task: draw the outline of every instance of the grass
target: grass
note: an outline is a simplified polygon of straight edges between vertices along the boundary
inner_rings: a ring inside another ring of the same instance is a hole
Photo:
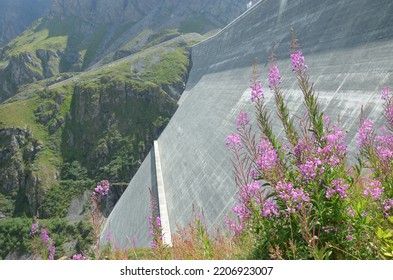
[[[38,22],[20,36],[11,41],[8,46],[10,47],[8,51],[5,52],[5,57],[6,59],[12,56],[18,55],[20,53],[27,52],[34,53],[38,49],[48,49],[54,51],[65,49],[67,42],[68,36],[64,35],[58,36],[50,36],[49,28],[43,26],[42,21],[38,21]]]
[[[185,52],[185,48],[177,48],[177,49],[160,54],[160,61],[157,63],[148,66],[142,76],[142,78],[160,85],[161,84],[170,84],[175,81],[179,81],[182,79],[182,75],[186,72],[189,65],[189,60]]]
[[[172,235],[172,247],[162,244],[155,248],[135,248],[131,245],[129,249],[121,249],[113,245],[109,241],[106,245],[102,247],[100,257],[101,259],[120,260],[232,260],[236,259],[241,260],[252,259],[252,254],[253,240],[248,236],[234,236],[227,230],[222,231],[218,230],[213,234],[208,235],[205,227],[202,222],[197,220],[183,228],[177,228],[176,233]]]

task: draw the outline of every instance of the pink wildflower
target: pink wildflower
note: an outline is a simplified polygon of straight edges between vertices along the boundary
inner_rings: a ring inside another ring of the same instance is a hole
[[[72,260],[86,260],[87,258],[81,254],[75,254],[74,256],[73,254]]]
[[[292,64],[292,69],[293,73],[297,74],[301,74],[305,73],[308,67],[307,66],[305,63],[305,60],[303,55],[301,51],[299,51],[292,53],[290,56]]]
[[[41,230],[40,237],[43,243],[49,243],[50,239],[46,229],[44,228],[42,229]]]
[[[275,216],[275,217],[279,216],[278,208],[276,203],[271,199],[267,199],[264,204],[261,212],[261,216],[268,218]]]
[[[374,180],[370,182],[370,186],[365,189],[363,193],[364,196],[370,196],[374,199],[379,199],[382,194],[385,188],[381,187],[381,182],[377,180]]]
[[[252,86],[251,87],[252,90],[251,95],[251,100],[252,102],[256,102],[261,101],[264,97],[262,86],[262,84],[261,83],[257,83]]]
[[[240,129],[248,124],[249,124],[250,120],[247,113],[243,111],[242,110],[239,114],[239,115],[237,119],[237,128]]]
[[[34,236],[38,230],[39,227],[38,220],[36,222],[32,224],[30,234],[32,236]]]
[[[55,252],[56,252],[56,248],[53,244],[50,248],[49,253],[48,259],[50,260],[54,260]]]
[[[381,92],[381,97],[382,99],[387,100],[389,98],[389,94],[390,88],[388,87],[384,87]]]
[[[331,183],[331,186],[328,187],[326,193],[326,198],[330,199],[332,195],[337,194],[339,195],[341,199],[343,199],[347,197],[346,191],[349,187],[349,185],[347,184],[343,184],[343,180],[340,178],[335,180],[334,179]]]
[[[242,144],[240,136],[237,134],[232,134],[228,136],[227,135],[227,140],[226,145],[228,149],[234,149],[241,148],[242,146]]]
[[[97,198],[101,199],[107,195],[108,195],[110,187],[109,184],[110,183],[106,180],[102,180],[96,187],[94,190],[94,193]]]
[[[356,142],[359,148],[360,149],[362,149],[364,147],[370,146],[372,144],[374,131],[373,127],[373,123],[371,120],[365,119],[362,123],[359,130],[359,134],[357,138]]]
[[[275,90],[279,88],[281,84],[281,78],[278,67],[276,66],[274,66],[269,69],[269,87],[271,90]]]
[[[321,160],[318,158],[316,158],[312,160],[307,160],[304,164],[300,165],[300,169],[302,176],[303,179],[308,180],[313,180],[320,176],[324,173],[324,167],[321,165],[323,164]]]
[[[277,164],[278,156],[276,151],[268,140],[262,140],[259,144],[259,148],[258,152],[259,156],[257,160],[256,159],[256,163],[260,169],[267,172],[272,170],[275,165]]]

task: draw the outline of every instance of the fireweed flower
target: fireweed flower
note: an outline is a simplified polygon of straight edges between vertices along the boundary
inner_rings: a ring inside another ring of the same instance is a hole
[[[267,218],[278,217],[279,215],[277,204],[271,199],[267,199],[263,205],[262,210],[260,213],[260,215]]]
[[[270,141],[266,140],[262,140],[259,144],[258,154],[259,156],[257,160],[256,161],[257,166],[262,170],[266,172],[268,172],[272,170],[274,166],[276,166],[278,158],[277,152],[276,151],[273,147]]]
[[[381,182],[377,180],[374,180],[370,182],[370,186],[366,188],[365,189],[363,193],[364,196],[367,197],[371,197],[374,199],[379,199],[382,194],[385,188],[381,187]]]
[[[42,229],[41,230],[40,237],[43,243],[45,243],[45,244],[50,242],[50,239],[46,229],[44,228]]]
[[[86,260],[87,258],[81,254],[74,254],[72,258],[72,260]]]
[[[307,66],[305,63],[305,60],[303,55],[301,51],[298,51],[291,54],[290,57],[292,64],[292,69],[293,73],[298,74],[300,74],[305,73],[308,67]]]
[[[327,189],[326,194],[326,198],[329,199],[333,196],[331,195],[337,194],[339,195],[341,199],[343,199],[347,197],[346,191],[349,187],[349,184],[344,184],[342,179],[340,178],[332,181],[330,186]],[[353,213],[353,210],[352,211]]]
[[[271,90],[275,90],[279,88],[281,84],[281,78],[278,67],[275,65],[276,66],[272,66],[269,70],[269,87]]]
[[[39,225],[37,220],[36,222],[32,224],[30,234],[32,236],[34,236],[38,230]]]
[[[356,142],[359,148],[360,149],[362,149],[364,147],[369,146],[372,144],[374,131],[373,127],[373,123],[371,120],[365,119],[362,123],[359,129],[359,134],[357,138]]]
[[[243,204],[239,205],[235,205],[232,209],[234,213],[236,213],[241,223],[244,223],[251,215],[251,211]]]
[[[386,199],[384,200],[383,200],[381,204],[383,208],[384,214],[386,218],[389,217],[389,213],[392,208],[393,210],[393,199]]]
[[[381,97],[382,99],[387,100],[389,98],[389,94],[390,88],[388,87],[384,87],[381,92]]]
[[[379,158],[380,159],[385,162],[391,162],[393,158],[393,152],[391,148],[390,147],[378,146],[377,145],[376,152]]]
[[[262,86],[262,84],[261,83],[257,83],[251,86],[252,93],[251,91],[251,101],[254,102],[261,101],[264,97]]]
[[[236,150],[242,148],[242,144],[240,136],[237,134],[232,134],[228,136],[227,135],[227,140],[226,145],[228,149],[232,150]]]
[[[238,225],[235,221],[228,218],[226,218],[226,224],[230,230],[232,230],[235,234],[239,234],[241,233],[243,229],[243,225],[241,224]]]
[[[321,160],[318,158],[316,158],[312,160],[307,160],[304,164],[300,165],[300,171],[303,179],[308,180],[313,180],[320,176],[324,173],[324,167],[321,165],[323,164]]]
[[[349,215],[353,217],[353,215],[354,217],[356,213],[353,209],[349,209],[347,210]]]
[[[308,147],[306,143],[300,140],[294,148],[294,156],[297,158],[298,162],[299,163],[303,154],[307,151]]]
[[[338,232],[338,228],[333,226],[323,226],[322,229],[324,232],[328,234],[328,233],[332,232],[336,233]]]
[[[108,195],[110,187],[109,182],[106,180],[102,180],[97,186],[94,190],[96,196],[101,199],[107,195]]]
[[[244,204],[249,203],[252,199],[252,198],[260,196],[257,194],[259,194],[261,187],[261,182],[257,181],[253,181],[253,182],[242,187],[240,191],[240,202],[242,202]]]
[[[341,129],[335,128],[332,133],[325,136],[321,139],[326,142],[326,146],[317,148],[317,154],[321,159],[324,164],[328,164],[330,166],[334,166],[338,165],[345,156],[347,152],[347,147],[345,143],[346,138],[344,133]]]
[[[153,238],[153,241],[152,239],[151,243],[152,248],[157,248],[159,244],[158,245],[158,241],[162,240],[163,236],[162,231],[161,220],[159,216],[153,217],[154,216],[149,216],[149,224],[150,234]]]
[[[50,248],[49,253],[48,259],[50,260],[54,260],[55,252],[56,252],[56,248],[53,244]]]
[[[293,213],[297,210],[295,209],[300,209],[304,204],[305,203],[310,201],[310,197],[309,196],[303,189],[304,188],[294,188],[292,184],[290,183],[286,183],[278,182],[275,188],[276,191],[279,198],[283,199],[286,203],[288,213]]]
[[[240,129],[248,124],[249,124],[250,120],[248,114],[246,112],[242,111],[239,114],[238,118],[237,119],[237,128]]]

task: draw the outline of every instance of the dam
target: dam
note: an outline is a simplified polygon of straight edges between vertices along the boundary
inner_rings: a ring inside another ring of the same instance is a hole
[[[225,148],[226,136],[236,131],[236,118],[241,109],[253,116],[253,106],[250,100],[250,84],[253,60],[257,59],[258,75],[264,89],[267,105],[271,113],[273,129],[280,138],[281,132],[279,120],[275,115],[274,99],[268,90],[267,68],[272,42],[277,42],[277,63],[283,78],[283,92],[293,118],[301,118],[305,111],[300,90],[292,72],[289,55],[291,37],[290,28],[294,29],[309,69],[310,81],[314,83],[319,99],[320,108],[347,131],[347,143],[351,154],[356,152],[355,140],[358,128],[361,109],[366,117],[372,119],[378,128],[383,120],[383,115],[380,88],[393,85],[393,2],[389,0],[327,0],[323,1],[305,0],[261,0],[214,36],[192,47],[192,66],[186,88],[179,102],[179,107],[109,216],[104,227],[101,241],[105,242],[105,236],[110,234],[112,242],[121,248],[150,246],[150,240],[148,218],[150,214],[150,189],[158,201],[166,242],[170,244],[170,233],[176,232],[177,227],[183,227],[193,221],[193,208],[203,211],[207,226],[212,230],[225,224],[225,217],[232,214],[232,208],[236,203],[236,189],[229,151]]]

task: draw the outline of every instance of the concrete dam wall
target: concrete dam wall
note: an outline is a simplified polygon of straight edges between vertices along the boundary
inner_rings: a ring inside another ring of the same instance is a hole
[[[279,136],[281,132],[272,97],[267,86],[267,64],[272,42],[276,41],[278,65],[283,78],[283,90],[293,118],[301,118],[304,114],[302,94],[292,73],[289,59],[290,29],[294,28],[309,69],[310,79],[314,84],[319,97],[320,108],[334,120],[339,119],[342,126],[348,131],[347,140],[350,152],[355,152],[355,139],[359,124],[360,109],[363,105],[364,114],[379,125],[383,121],[380,91],[383,86],[393,86],[393,2],[389,0],[327,0],[323,1],[307,0],[262,0],[216,35],[192,47],[192,67],[186,89],[179,103],[179,108],[158,140],[155,148],[146,159],[108,218],[102,236],[103,242],[109,231],[114,243],[123,248],[131,246],[146,247],[150,245],[148,218],[150,211],[150,198],[148,188],[152,188],[158,198],[160,190],[164,190],[165,203],[160,203],[160,212],[164,213],[167,220],[166,232],[175,233],[177,226],[185,226],[192,221],[194,206],[196,210],[203,209],[206,222],[211,229],[224,224],[225,218],[236,203],[236,189],[230,159],[231,155],[225,148],[226,137],[236,129],[235,121],[240,110],[245,110],[252,116],[253,110],[250,100],[250,83],[253,59],[257,58],[260,79],[263,84],[267,103],[272,113],[274,130]],[[161,167],[156,169],[157,150]]]

